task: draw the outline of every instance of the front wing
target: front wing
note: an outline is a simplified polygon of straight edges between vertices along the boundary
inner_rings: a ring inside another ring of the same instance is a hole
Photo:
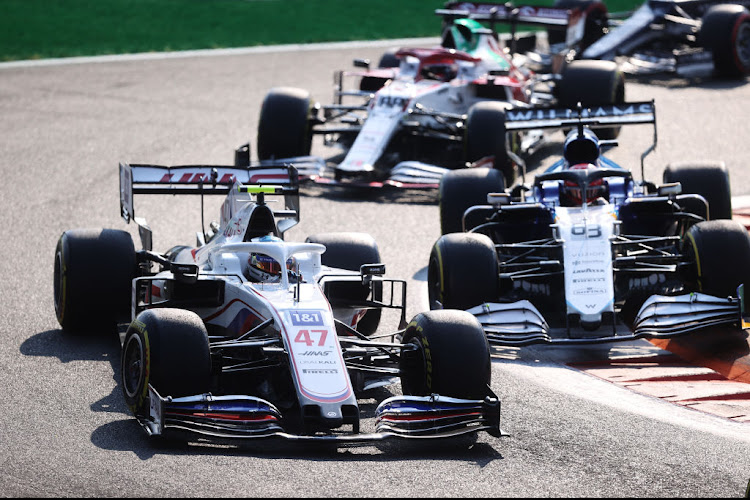
[[[737,298],[721,298],[701,293],[691,293],[674,296],[653,295],[644,302],[635,319],[632,330],[621,325],[611,327],[612,331],[604,332],[605,326],[595,335],[572,336],[566,329],[551,329],[537,308],[530,302],[525,300],[509,303],[486,303],[467,310],[479,319],[491,344],[503,346],[521,346],[535,344],[587,344],[634,340],[640,338],[670,338],[715,325],[742,325],[744,313],[744,286],[738,287]]]
[[[414,439],[435,439],[455,437],[485,431],[496,437],[507,435],[500,429],[500,403],[498,399],[488,397],[483,400],[465,400],[434,395],[430,396],[395,396],[382,401],[375,411],[375,433],[361,434],[356,431],[350,433],[303,435],[286,432],[283,415],[273,404],[260,398],[240,395],[214,396],[207,394],[177,398],[163,397],[149,384],[150,414],[137,417],[139,422],[150,436],[159,436],[168,431],[177,431],[207,438],[242,440],[258,438],[280,438],[285,440],[301,442],[329,442],[343,446],[367,444],[393,438]]]

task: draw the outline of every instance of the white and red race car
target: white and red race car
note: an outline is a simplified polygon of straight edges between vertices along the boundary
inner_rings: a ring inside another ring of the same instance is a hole
[[[471,52],[444,47],[404,48],[384,54],[377,68],[369,69],[369,61],[355,60],[361,71],[337,71],[333,105],[316,103],[306,90],[283,87],[272,89],[265,98],[260,113],[257,137],[257,150],[260,161],[305,158],[308,162],[314,136],[322,136],[325,145],[339,148],[341,153],[318,159],[315,169],[299,170],[302,176],[327,184],[356,184],[374,187],[437,188],[440,178],[449,170],[464,167],[491,155],[509,186],[515,181],[517,167],[506,154],[505,113],[510,109],[525,109],[547,105],[574,106],[579,102],[586,106],[624,102],[624,79],[614,63],[607,61],[575,61],[558,74],[536,74],[518,65],[489,29],[477,31],[476,44]],[[517,154],[531,154],[544,143],[544,131],[538,130],[512,135],[513,151]],[[235,159],[238,165],[248,164],[250,148],[248,144],[239,149]],[[353,80],[351,89],[344,84]]]
[[[499,437],[500,402],[490,388],[491,363],[488,344],[477,320],[465,311],[426,312],[405,323],[406,282],[382,278],[385,268],[373,238],[364,233],[327,233],[310,236],[303,242],[286,242],[283,233],[298,222],[299,195],[297,170],[292,166],[270,165],[248,168],[197,166],[120,165],[121,212],[124,219],[138,224],[143,249],[136,252],[130,232],[112,229],[77,229],[63,232],[55,252],[54,295],[57,318],[65,332],[113,331],[118,324],[122,347],[120,382],[126,403],[148,435],[183,435],[213,439],[284,438],[295,441],[323,441],[341,445],[380,441],[393,437],[423,439],[474,436],[482,430]],[[190,195],[226,194],[220,221],[197,233],[197,246],[175,246],[163,253],[152,252],[151,231],[144,218],[134,216],[134,194],[168,194]],[[400,382],[401,390],[382,400],[370,416],[358,404],[359,396],[380,397],[371,390]],[[401,313],[399,330],[382,335],[374,335],[384,308]],[[281,203],[266,203],[267,197],[282,197]]]

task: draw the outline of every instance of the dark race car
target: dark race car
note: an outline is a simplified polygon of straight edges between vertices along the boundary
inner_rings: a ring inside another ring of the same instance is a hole
[[[111,331],[119,323],[122,351],[120,384],[128,407],[148,434],[238,441],[256,438],[282,438],[294,441],[329,442],[340,445],[382,441],[389,438],[436,439],[475,435],[482,430],[499,437],[500,403],[489,387],[491,371],[488,343],[476,318],[463,311],[428,311],[405,323],[406,282],[382,278],[385,268],[372,237],[364,233],[325,233],[309,236],[305,242],[286,242],[282,236],[299,221],[298,177],[295,167],[269,164],[244,168],[199,165],[172,167],[120,164],[121,216],[138,224],[143,250],[136,251],[129,232],[112,229],[78,229],[63,232],[55,251],[54,294],[57,317],[64,331]],[[198,231],[196,246],[177,245],[160,254],[151,250],[151,231],[145,220],[134,213],[133,194],[225,195],[220,221]],[[399,331],[376,334],[381,312],[390,309],[400,314]],[[358,401],[361,397],[382,399],[368,419]],[[382,388],[400,382],[400,389],[385,397]]]
[[[510,24],[513,32],[524,26],[541,26],[547,29],[547,44],[539,44],[527,54],[529,67],[542,71],[558,70],[571,60],[584,59],[617,61],[624,72],[635,75],[647,75],[657,73],[672,73],[682,75],[703,74],[708,70],[721,77],[743,77],[750,74],[750,0],[648,0],[633,12],[610,14],[603,2],[591,0],[556,0],[552,7],[548,7],[489,2],[448,2],[445,7],[436,11],[445,21],[447,35],[451,34],[450,26],[456,19],[469,18],[493,24]]]
[[[666,167],[661,185],[644,180],[642,159],[640,178],[600,153],[612,142],[599,140],[592,128],[604,125],[654,124],[654,141],[642,158],[656,146],[656,127],[653,101],[584,109],[551,109],[507,114],[507,129],[548,127],[570,129],[560,159],[531,182],[504,192],[500,174],[491,168],[470,168],[449,173],[441,180],[440,197],[441,236],[432,249],[428,270],[430,308],[466,309],[480,320],[491,343],[502,345],[589,343],[674,336],[712,325],[743,324],[743,285],[750,282],[750,236],[743,225],[731,219],[731,194],[727,170],[722,162],[676,163]]]

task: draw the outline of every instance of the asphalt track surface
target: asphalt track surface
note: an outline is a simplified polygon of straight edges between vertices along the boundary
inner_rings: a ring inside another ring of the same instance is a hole
[[[587,496],[656,497],[743,497],[750,479],[750,425],[689,408],[637,392],[568,366],[572,363],[637,356],[660,356],[665,353],[646,341],[595,347],[501,349],[494,356],[492,385],[503,404],[502,428],[511,435],[500,440],[483,434],[472,447],[455,446],[330,449],[259,445],[239,448],[150,442],[126,411],[119,384],[119,346],[115,335],[92,338],[65,335],[59,330],[54,314],[52,288],[53,251],[61,231],[77,227],[128,228],[119,216],[117,165],[120,160],[170,165],[196,163],[231,164],[235,146],[254,139],[260,102],[272,86],[304,87],[323,102],[330,102],[333,70],[350,67],[353,56],[377,60],[384,47],[344,48],[237,53],[211,57],[110,61],[99,63],[1,67],[0,72],[0,109],[2,249],[0,291],[0,388],[0,496],[197,496],[343,496],[564,497]],[[673,160],[722,159],[730,167],[733,195],[750,195],[747,156],[750,84],[699,79],[661,79],[647,84],[628,82],[629,100],[655,99],[659,125],[658,148],[646,161],[646,177],[659,181],[663,167]],[[367,231],[375,236],[390,276],[409,281],[409,317],[425,308],[425,268],[431,246],[440,233],[435,195],[393,192],[373,193],[308,188],[302,200],[302,223],[287,234],[291,241],[321,231]],[[136,199],[136,210],[150,221],[158,251],[176,244],[192,244],[200,218],[198,200],[156,196]],[[652,139],[649,127],[625,128],[612,157],[637,169],[640,155]],[[532,160],[532,169],[547,160]]]

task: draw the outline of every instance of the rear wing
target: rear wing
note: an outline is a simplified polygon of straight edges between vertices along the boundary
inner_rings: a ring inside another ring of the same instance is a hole
[[[436,9],[435,13],[447,21],[459,18],[468,18],[480,21],[486,21],[493,25],[497,22],[510,23],[519,23],[543,26],[568,26],[571,9],[565,8],[525,5],[514,5],[509,2],[502,3],[488,2],[448,2],[443,9]]]
[[[144,218],[137,217],[134,208],[134,194],[202,195],[229,195],[234,194],[233,186],[239,185],[239,192],[253,194],[261,198],[267,195],[284,195],[284,209],[273,212],[278,218],[286,219],[285,224],[279,224],[279,230],[283,232],[299,222],[299,186],[298,173],[295,167],[287,164],[267,165],[245,167],[200,165],[166,166],[147,164],[129,164],[122,161],[119,166],[121,216],[128,223],[132,220],[138,225],[144,249],[151,250],[151,232]],[[203,198],[201,198],[201,211],[203,214]]]
[[[454,19],[467,18],[482,22],[487,22],[494,33],[497,33],[495,25],[498,23],[509,24],[512,37],[515,41],[516,28],[518,24],[537,26],[566,28],[566,46],[573,46],[583,39],[587,14],[592,9],[551,7],[536,5],[514,5],[509,2],[505,3],[487,2],[448,2],[443,9],[436,9],[435,13],[443,17],[443,25],[452,23]],[[602,2],[597,8],[607,10]]]
[[[521,131],[541,129],[576,127],[580,124],[593,128],[604,128],[635,124],[656,124],[654,101],[643,101],[593,106],[585,108],[546,108],[542,107],[524,108],[513,108],[505,112],[505,129],[511,131]]]
[[[657,136],[655,102],[653,101],[628,102],[587,107],[567,108],[513,108],[505,111],[505,126],[507,134],[525,131],[545,129],[569,129],[587,127],[592,129],[620,127],[626,125],[649,124],[653,125],[653,142],[641,156],[641,171],[642,177],[644,170],[644,160],[646,156],[656,149]],[[514,142],[506,137],[507,153],[521,168],[525,175],[525,163],[516,154],[509,150],[509,146]]]

